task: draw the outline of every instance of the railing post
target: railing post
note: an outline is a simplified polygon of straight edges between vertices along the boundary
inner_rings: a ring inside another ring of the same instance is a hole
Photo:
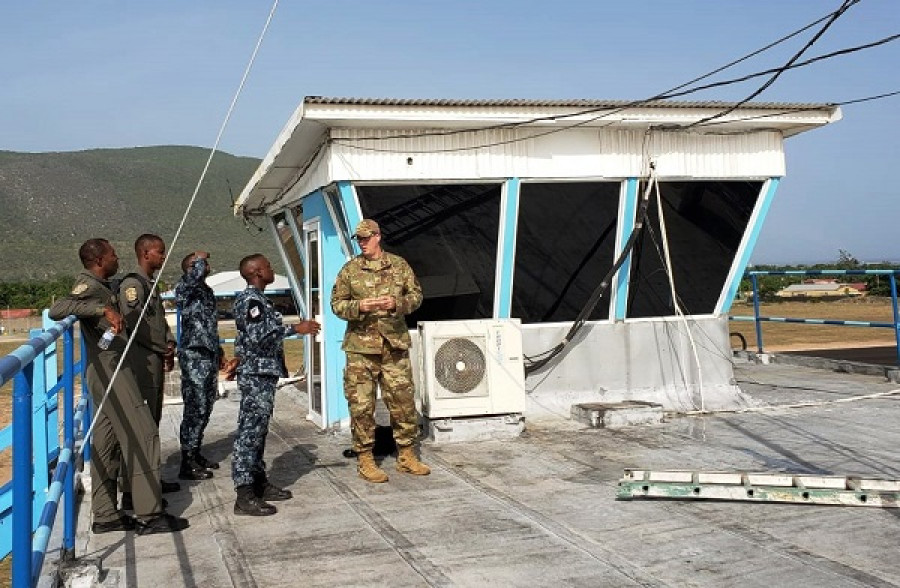
[[[758,278],[756,274],[750,274],[753,291],[754,313],[755,327],[758,352],[763,354],[763,347],[762,330],[760,316],[760,308],[759,297]]]
[[[32,382],[32,416],[33,420],[32,441],[32,450],[34,458],[33,486],[34,490],[33,524],[36,529],[45,502],[49,485],[48,459],[49,453],[48,432],[46,358],[43,351],[36,354],[32,363],[33,367]],[[40,337],[43,333],[43,329],[31,329],[30,334],[32,339]],[[58,431],[53,429],[52,434],[58,435]]]
[[[32,408],[32,383],[35,365],[32,363],[23,367],[15,377],[13,389],[13,503],[12,586],[23,587],[31,585],[31,538],[33,530],[33,493]]]
[[[83,419],[83,430],[86,431],[90,430],[93,418],[93,403],[88,388],[86,376],[87,364],[87,357],[85,340],[83,336],[79,338],[81,342],[80,349],[81,379],[82,387],[82,394],[87,397],[87,405]],[[86,439],[83,444],[81,453],[83,461],[86,467],[91,458],[91,445],[90,440]]]
[[[897,286],[895,274],[892,272],[889,276],[891,291],[893,314],[895,337],[897,348],[898,367],[900,367],[900,312],[898,312],[898,305]]]
[[[75,502],[74,479],[75,460],[74,455],[74,440],[75,436],[74,425],[74,381],[74,326],[67,329],[64,333],[64,355],[63,359],[64,369],[63,375],[64,385],[63,396],[64,410],[64,447],[72,448],[73,452],[72,463],[68,469],[64,483],[64,513],[63,546],[62,559],[67,560],[74,559],[75,520]]]
[[[55,340],[45,348],[44,361],[45,367],[44,372],[48,389],[59,380],[57,355],[57,342]],[[59,432],[59,405],[58,398],[53,400],[57,408],[47,413],[47,426],[49,431]],[[48,437],[48,454],[58,454],[60,447],[58,433]],[[50,319],[48,310],[44,309],[41,314],[42,318],[42,326],[44,331],[55,325],[57,322]]]

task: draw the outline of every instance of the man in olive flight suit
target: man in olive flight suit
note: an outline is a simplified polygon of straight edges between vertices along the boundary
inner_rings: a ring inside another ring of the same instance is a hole
[[[160,453],[159,434],[149,408],[141,396],[132,370],[128,362],[123,362],[108,396],[104,403],[104,395],[119,364],[126,345],[124,320],[117,310],[117,297],[109,280],[118,270],[118,258],[114,249],[106,239],[90,239],[79,248],[79,255],[84,269],[77,277],[71,293],[55,302],[48,313],[56,321],[73,314],[80,319],[80,328],[86,351],[87,371],[87,386],[93,402],[94,426],[91,440],[92,456],[91,460],[93,532],[98,533],[136,529],[139,534],[146,534],[179,531],[189,526],[188,520],[167,514],[162,506],[159,475]],[[116,502],[120,457],[124,459],[134,492],[135,520],[117,510]],[[100,349],[98,343],[108,328],[117,334],[107,349]]]
[[[342,348],[346,352],[347,362],[344,374],[344,392],[350,411],[353,448],[358,457],[358,473],[364,480],[375,483],[387,482],[389,476],[374,462],[376,385],[380,385],[383,398],[390,414],[394,439],[398,448],[396,471],[419,475],[429,475],[430,468],[418,460],[415,450],[418,432],[409,350],[411,341],[404,317],[417,309],[422,301],[422,290],[409,264],[401,257],[384,251],[381,246],[380,228],[374,220],[365,219],[357,225],[353,238],[358,241],[362,253],[346,263],[337,276],[331,295],[331,306],[334,313],[348,322]]]
[[[155,273],[162,268],[166,255],[166,247],[161,237],[151,234],[143,234],[136,239],[134,246],[138,267],[122,280],[119,290],[119,309],[124,318],[128,332],[134,334],[134,339],[128,353],[129,359],[140,389],[158,429],[162,413],[164,389],[164,365],[174,361],[175,339],[167,322],[160,297],[152,289]],[[127,474],[122,481],[122,508],[128,510],[132,508],[133,500]],[[181,489],[178,483],[161,480],[162,493],[176,492]],[[138,321],[148,297],[151,301],[141,321]]]
[[[234,305],[234,313],[237,332],[234,351],[238,357],[237,378],[241,399],[232,459],[232,475],[237,496],[233,512],[238,515],[263,516],[276,514],[277,508],[266,501],[288,500],[293,493],[269,483],[263,458],[270,419],[273,413],[276,385],[279,377],[287,377],[282,340],[291,334],[316,335],[320,329],[319,323],[309,320],[291,325],[282,325],[282,316],[263,293],[265,287],[274,281],[274,273],[269,261],[261,253],[245,257],[240,263],[240,272],[248,287],[237,295]]]

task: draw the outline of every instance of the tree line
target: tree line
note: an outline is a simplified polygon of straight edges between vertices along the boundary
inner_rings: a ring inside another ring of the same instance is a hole
[[[776,300],[775,293],[790,285],[802,283],[804,279],[819,278],[831,278],[843,282],[861,282],[866,284],[867,291],[869,296],[891,296],[890,280],[888,276],[870,275],[828,276],[795,276],[772,275],[768,276],[757,276],[758,291],[761,299],[766,300]],[[873,270],[877,269],[894,270],[898,269],[897,265],[888,262],[874,263],[862,263],[848,251],[840,249],[837,260],[831,263],[808,265],[756,265],[749,269],[756,271],[826,270]],[[745,276],[742,280],[738,292],[752,292],[752,285],[750,279]]]
[[[45,280],[10,282],[0,282],[0,309],[15,308],[26,308],[41,309],[50,307],[56,299],[69,293],[74,285],[74,277],[60,277],[55,279]]]

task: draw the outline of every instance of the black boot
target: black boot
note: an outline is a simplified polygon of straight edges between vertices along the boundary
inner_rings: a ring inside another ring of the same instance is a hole
[[[277,508],[255,495],[253,485],[244,485],[236,487],[237,496],[234,508],[234,515],[255,516],[266,516],[273,515],[277,512]]]
[[[202,467],[206,469],[213,470],[219,469],[220,465],[216,462],[213,462],[209,460],[202,455],[199,450],[198,450],[193,453],[194,460]]]
[[[171,482],[163,480],[161,480],[161,493],[171,493],[180,491],[181,487],[179,483],[175,482]]]
[[[211,471],[206,469],[198,463],[190,452],[186,451],[182,451],[182,460],[180,469],[178,475],[179,479],[188,480],[203,480],[211,478],[213,475]]]
[[[266,477],[262,476],[255,479],[253,484],[253,488],[255,496],[265,501],[284,501],[292,498],[292,493],[288,490],[276,486],[270,483]]]

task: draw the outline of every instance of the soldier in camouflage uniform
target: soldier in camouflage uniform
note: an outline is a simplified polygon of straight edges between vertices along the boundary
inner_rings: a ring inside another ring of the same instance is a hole
[[[263,293],[264,288],[274,281],[274,273],[268,260],[260,253],[243,258],[240,264],[240,273],[249,286],[235,298],[234,313],[237,330],[235,352],[239,359],[237,370],[238,387],[241,393],[241,402],[232,460],[232,473],[237,495],[234,512],[239,515],[263,516],[275,514],[278,510],[266,501],[286,500],[292,497],[291,492],[273,485],[268,481],[263,458],[267,433],[274,406],[274,397],[278,378],[287,376],[283,348],[283,338],[293,334],[317,334],[321,328],[316,321],[305,321],[292,325],[282,325],[282,317]]]
[[[419,434],[409,353],[410,338],[404,317],[417,309],[422,301],[422,290],[411,268],[403,258],[382,250],[379,225],[371,219],[363,219],[356,228],[353,238],[359,242],[362,253],[346,263],[338,274],[331,295],[331,306],[334,313],[348,322],[342,348],[346,353],[347,362],[344,374],[344,392],[350,410],[353,447],[358,456],[358,473],[365,480],[375,483],[386,482],[389,476],[374,462],[376,384],[380,385],[383,398],[389,410],[394,439],[398,448],[397,471],[426,476],[431,470],[416,457],[415,444]]]
[[[122,280],[119,290],[119,311],[123,315],[129,333],[135,333],[128,354],[138,385],[158,428],[161,419],[164,389],[164,366],[174,359],[175,339],[167,322],[161,300],[156,292],[152,292],[153,276],[162,267],[166,257],[166,249],[163,240],[158,235],[142,234],[134,243],[138,264],[137,270],[129,274]],[[134,504],[128,475],[123,471],[121,487],[123,493],[122,508],[130,511]],[[181,489],[178,483],[161,480],[162,493],[175,492]],[[149,296],[151,300],[140,324],[138,320]]]
[[[165,513],[162,503],[159,475],[160,451],[158,430],[150,411],[142,397],[129,362],[124,362],[116,375],[109,396],[100,408],[106,390],[125,350],[124,320],[117,310],[116,294],[109,280],[118,270],[118,258],[114,249],[106,239],[90,239],[81,246],[79,254],[84,270],[78,276],[70,294],[57,300],[50,309],[49,316],[56,321],[71,315],[78,316],[86,353],[87,388],[92,398],[95,422],[91,441],[92,457],[91,461],[93,533],[136,529],[139,534],[179,531],[189,526],[188,520]],[[120,458],[124,458],[134,491],[135,519],[125,516],[116,507],[116,481],[119,472]],[[110,328],[118,334],[104,351],[99,348],[98,343],[105,331]]]
[[[200,452],[204,432],[210,420],[217,389],[217,374],[221,357],[218,331],[217,306],[214,293],[205,280],[210,271],[208,252],[198,251],[188,254],[182,261],[183,275],[175,286],[176,301],[181,313],[181,330],[178,356],[181,373],[181,391],[183,399],[183,418],[180,428],[180,439],[182,459],[179,474],[180,479],[197,480],[212,478],[212,470],[219,468],[219,464],[206,459]]]

